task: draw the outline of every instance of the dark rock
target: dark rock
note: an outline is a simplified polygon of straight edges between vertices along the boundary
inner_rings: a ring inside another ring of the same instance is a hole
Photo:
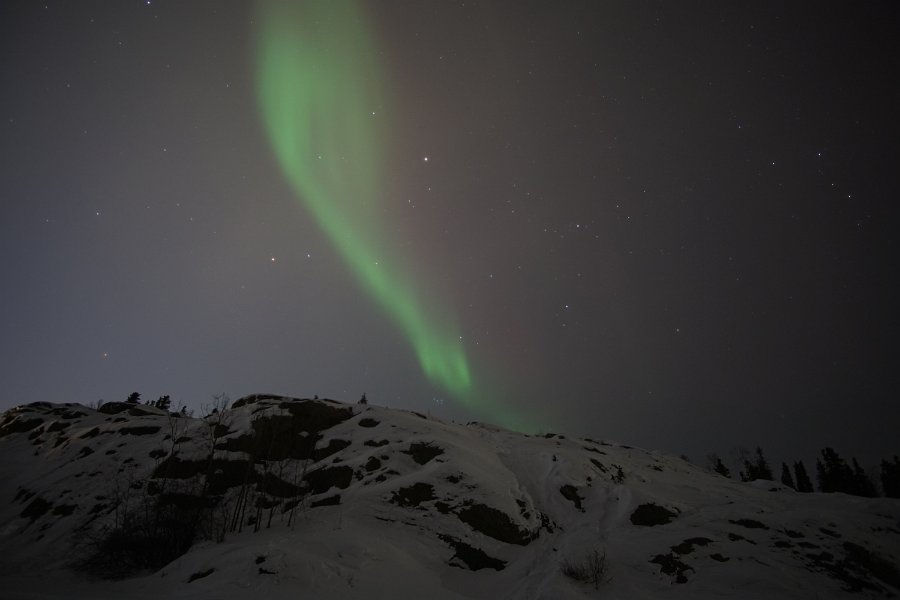
[[[79,436],[79,439],[92,439],[100,434],[100,429],[97,427],[95,427]]]
[[[413,507],[418,506],[423,502],[433,500],[435,497],[433,492],[434,488],[431,484],[419,482],[411,486],[400,488],[393,492],[393,496],[391,502],[404,507]]]
[[[560,492],[563,496],[574,504],[577,509],[583,512],[582,501],[583,500],[579,495],[576,487],[568,484],[567,484],[560,487]]]
[[[304,478],[310,486],[311,493],[318,494],[326,492],[332,487],[336,487],[341,489],[345,489],[351,484],[353,473],[353,469],[345,465],[333,467],[325,467],[308,473]]]
[[[162,427],[156,426],[136,426],[132,427],[123,427],[117,432],[121,435],[151,435],[159,432]]]
[[[270,495],[282,498],[292,498],[301,495],[303,488],[283,480],[272,473],[268,472],[260,478],[257,488],[258,490]]]
[[[72,514],[77,507],[77,505],[58,505],[53,508],[52,514],[62,516],[67,516]]]
[[[0,426],[0,438],[15,433],[21,433],[30,431],[43,423],[43,420],[39,418],[33,419],[21,419],[11,415],[9,415]]]
[[[25,508],[19,515],[24,518],[29,518],[31,523],[44,515],[52,508],[52,504],[39,497],[35,497]]]
[[[702,537],[697,537],[693,538],[690,538],[675,546],[671,547],[674,552],[681,555],[692,553],[695,545],[702,546],[708,545],[712,540]]]
[[[220,441],[215,445],[215,449],[232,452],[241,452],[250,453],[253,448],[253,436],[251,433],[247,433],[233,438],[228,438]]]
[[[210,575],[215,572],[215,568],[210,568],[210,569],[203,571],[196,572],[191,575],[188,580],[188,583],[204,578]]]
[[[470,570],[475,571],[485,568],[491,568],[499,571],[505,568],[506,562],[489,556],[483,551],[448,535],[439,535],[440,539],[445,542],[454,550],[454,554],[451,558],[449,563],[450,565],[462,568],[463,565]],[[462,564],[455,563],[454,559],[458,559]]]
[[[741,526],[746,528],[755,529],[762,529],[766,530],[769,528],[767,526],[759,521],[752,519],[743,518],[741,519],[733,520],[729,520],[730,523]]]
[[[333,439],[329,441],[328,445],[323,448],[316,448],[313,453],[315,461],[319,461],[329,456],[338,452],[351,445],[350,440]]]
[[[346,421],[354,416],[352,408],[337,407],[320,401],[295,401],[281,403],[280,407],[287,410],[301,429],[311,433],[323,431]]]
[[[339,505],[341,502],[341,498],[340,494],[334,494],[334,495],[318,500],[311,502],[310,507],[313,508],[322,506],[326,506]]]
[[[659,564],[661,567],[661,572],[670,575],[675,576],[675,581],[680,584],[687,583],[688,580],[685,574],[688,571],[694,571],[693,568],[677,559],[673,553],[665,555],[659,554],[648,562]]]
[[[278,401],[291,400],[283,396],[268,394],[252,394],[234,401],[230,408],[235,409],[247,405],[268,400]]]
[[[477,531],[487,536],[509,544],[526,545],[535,537],[529,531],[520,529],[512,519],[505,513],[497,509],[481,504],[476,503],[465,507],[457,513],[459,519]]]
[[[201,474],[209,473],[209,494],[220,494],[233,487],[241,486],[245,483],[255,483],[259,476],[254,469],[251,462],[244,460],[232,460],[216,459],[211,464],[205,460],[194,461],[188,460],[183,460],[176,456],[172,456],[160,463],[153,471],[151,478],[158,479],[166,478],[177,479],[188,479]]]
[[[677,514],[665,508],[652,503],[647,503],[639,506],[631,515],[630,519],[633,524],[641,526],[653,526],[668,524]]]
[[[401,451],[405,454],[411,455],[414,461],[419,464],[422,465],[426,464],[436,457],[444,453],[443,449],[437,446],[424,442],[416,442],[411,444],[408,450]]]
[[[98,412],[109,415],[117,414],[126,411],[133,406],[124,402],[108,402],[97,408]]]

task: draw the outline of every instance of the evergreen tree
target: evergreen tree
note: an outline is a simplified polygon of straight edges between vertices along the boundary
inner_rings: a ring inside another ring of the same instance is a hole
[[[827,493],[839,492],[850,493],[855,493],[855,477],[852,470],[833,448],[828,447],[822,450],[822,459],[817,461],[817,475],[820,491]]]
[[[171,405],[171,400],[169,395],[163,395],[156,401],[155,406],[158,408],[168,411]]]
[[[127,403],[132,404],[136,404],[140,403],[140,400],[141,394],[137,392],[132,392],[128,397],[126,401]]]
[[[756,452],[757,456],[756,463],[757,479],[774,480],[774,477],[770,468],[762,453],[761,447],[757,447]]]
[[[722,461],[721,458],[713,454],[711,457],[713,464],[713,471],[727,478],[730,478],[730,471],[727,467]]]
[[[873,481],[865,472],[855,457],[852,459],[853,469],[853,485],[854,491],[848,492],[857,495],[865,497],[876,497],[877,493]]]
[[[810,493],[814,491],[812,483],[802,461],[798,461],[794,463],[794,471],[796,482],[796,488],[799,492],[806,493]]]
[[[763,480],[774,480],[771,470],[762,452],[761,447],[757,447],[755,459],[751,460],[745,457],[743,460],[745,471],[741,473],[741,480],[746,482],[760,479]]]
[[[367,398],[365,393],[363,393],[358,403],[362,405],[364,405],[368,403]]]
[[[798,486],[795,486],[794,481],[789,468],[786,463],[782,462],[782,467],[781,482],[785,485],[796,490]]]
[[[883,491],[885,496],[891,498],[900,498],[900,457],[895,456],[892,463],[886,460],[882,460],[881,465],[881,479]]]

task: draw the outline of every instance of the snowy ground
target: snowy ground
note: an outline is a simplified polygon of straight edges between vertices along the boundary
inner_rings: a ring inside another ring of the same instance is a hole
[[[278,497],[271,525],[255,533],[245,522],[241,533],[229,533],[221,544],[203,540],[160,571],[121,581],[90,581],[68,567],[81,551],[78,541],[114,519],[112,500],[126,475],[145,486],[172,452],[172,438],[183,440],[174,448],[181,461],[208,457],[207,425],[198,418],[174,421],[152,407],[106,414],[77,405],[32,405],[7,412],[0,421],[0,597],[13,599],[50,598],[280,598],[614,598],[832,598],[877,597],[900,593],[900,501],[819,494],[800,494],[773,482],[738,483],[672,457],[612,443],[556,436],[532,437],[479,424],[452,424],[408,412],[377,407],[265,397],[244,403],[227,414],[228,433],[218,439],[217,461],[247,461],[254,418],[289,424],[296,443],[318,432],[317,460],[258,460],[254,472],[268,469],[287,484],[297,484],[301,464],[316,492],[306,497],[290,527],[282,507],[290,498]],[[606,555],[606,571],[599,589],[563,576],[561,562],[579,563],[595,549]],[[662,515],[670,514],[667,524],[641,524],[641,514]],[[341,416],[321,427],[322,414]],[[238,490],[230,487],[224,502],[233,502]],[[309,433],[295,431],[302,422],[312,423]],[[338,504],[309,506],[325,499]]]

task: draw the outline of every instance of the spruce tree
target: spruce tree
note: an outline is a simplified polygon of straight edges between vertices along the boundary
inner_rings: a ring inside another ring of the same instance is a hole
[[[798,461],[794,463],[794,471],[796,482],[796,488],[799,492],[806,493],[814,492],[812,483],[802,461]]]
[[[853,484],[854,491],[849,493],[853,493],[860,496],[867,497],[876,497],[877,494],[874,483],[859,464],[856,458],[852,458],[853,470]]]
[[[774,477],[770,468],[763,454],[761,447],[757,447],[756,452],[757,456],[756,461],[756,469],[757,479],[770,480],[774,480]]]
[[[763,480],[774,480],[771,470],[766,460],[760,447],[757,447],[755,459],[752,461],[745,457],[743,460],[745,472],[741,472],[741,480],[746,482],[760,479]]]
[[[155,406],[158,408],[168,411],[171,404],[171,400],[169,395],[163,395],[156,401]]]
[[[817,461],[817,475],[820,491],[827,493],[839,492],[850,493],[856,493],[855,476],[853,471],[832,447],[827,447],[821,451],[822,459]]]
[[[796,490],[797,488],[794,483],[794,481],[789,468],[786,463],[782,462],[782,467],[781,482],[785,485]]]
[[[715,463],[713,467],[713,471],[727,478],[730,478],[730,470],[725,466],[720,457],[716,456],[715,459]]]
[[[900,498],[900,457],[894,456],[893,462],[882,460],[881,465],[881,479],[883,491],[885,496],[891,498]]]

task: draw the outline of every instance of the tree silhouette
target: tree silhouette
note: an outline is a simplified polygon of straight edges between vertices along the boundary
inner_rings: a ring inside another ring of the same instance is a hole
[[[900,457],[894,456],[893,461],[882,460],[881,465],[881,479],[883,491],[885,496],[891,498],[900,498]]]
[[[854,467],[850,467],[833,448],[827,447],[821,451],[822,456],[821,460],[817,460],[817,474],[820,490],[827,493],[840,492],[857,495],[863,495],[874,492],[874,486],[854,458]]]
[[[781,482],[785,485],[796,490],[798,488],[795,484],[789,468],[786,463],[783,462],[782,465]]]
[[[741,473],[741,480],[747,482],[757,480],[774,480],[771,470],[763,454],[761,447],[756,447],[756,457],[752,461],[745,457],[743,460],[745,471]]]
[[[806,469],[801,460],[794,463],[794,471],[796,482],[796,490],[803,493],[810,493],[814,491],[813,486]]]
[[[169,395],[163,395],[154,403],[155,407],[168,411],[171,405],[171,400]]]
[[[132,404],[138,404],[140,401],[141,394],[138,392],[132,392],[128,397],[126,401],[127,403]]]
[[[730,470],[724,464],[719,456],[713,454],[709,456],[710,461],[712,464],[712,470],[717,473],[727,478],[730,478]]]
[[[846,492],[865,497],[876,497],[877,493],[872,479],[868,476],[860,465],[855,457],[852,459],[853,471],[852,490]]]

